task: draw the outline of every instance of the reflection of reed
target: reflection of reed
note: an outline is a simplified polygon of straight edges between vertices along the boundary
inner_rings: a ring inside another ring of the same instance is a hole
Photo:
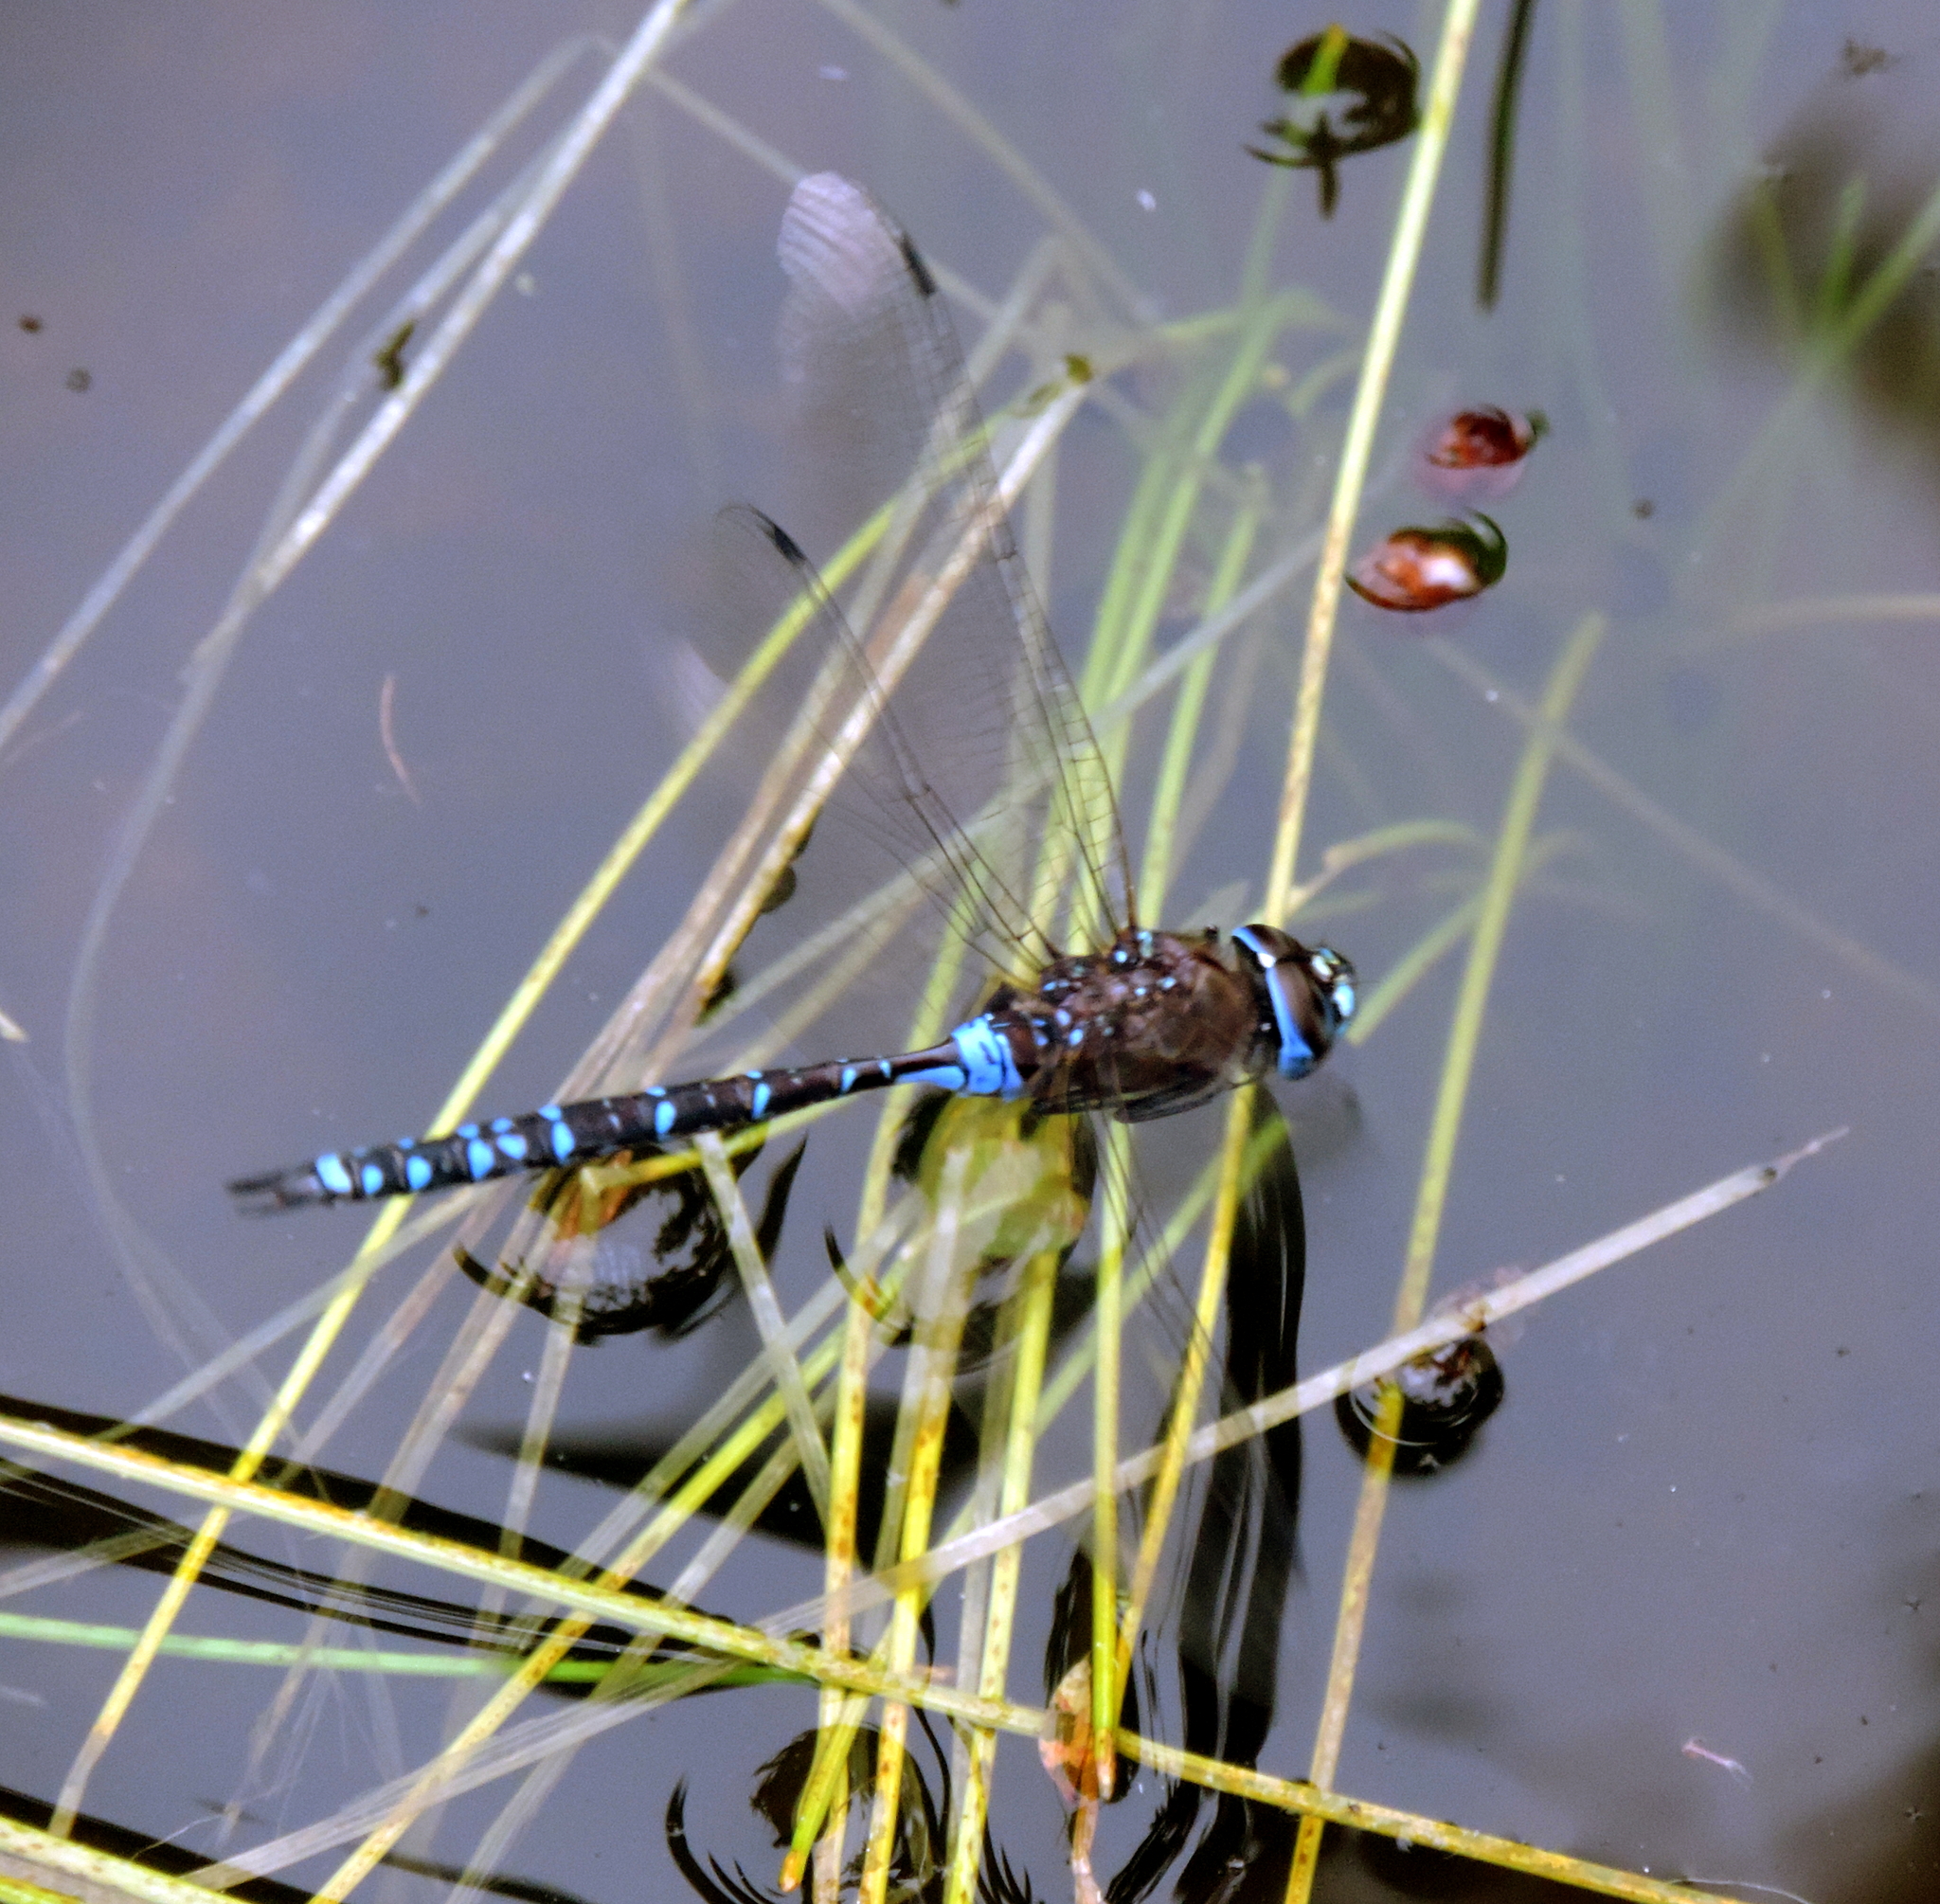
[[[1296,1563],[1302,1442],[1297,1417],[1214,1456],[1205,1479],[1179,1605],[1175,1647],[1181,1737],[1185,1750],[1248,1769],[1255,1766],[1274,1718],[1284,1603]],[[1221,1412],[1247,1407],[1294,1384],[1305,1261],[1304,1221],[1294,1153],[1277,1112],[1254,1118],[1268,1128],[1266,1159],[1236,1214],[1227,1286]],[[1194,1898],[1219,1895],[1236,1868],[1247,1868],[1248,1893],[1263,1895],[1274,1871],[1283,1881],[1292,1831],[1284,1814],[1230,1791],[1213,1794],[1213,1814],[1193,1841],[1207,1793],[1198,1784],[1172,1780],[1142,1836],[1109,1885],[1110,1904],[1137,1904],[1186,1856],[1174,1883],[1177,1896]],[[1141,1731],[1128,1696],[1123,1725]]]
[[[1940,229],[1940,150],[1926,87],[1913,75],[1849,64],[1794,117],[1739,195],[1714,240],[1711,271],[1718,317],[1727,334],[1815,377],[1830,371],[1859,409],[1867,425],[1907,442],[1921,454],[1931,479],[1940,484],[1940,275],[1927,260]]]

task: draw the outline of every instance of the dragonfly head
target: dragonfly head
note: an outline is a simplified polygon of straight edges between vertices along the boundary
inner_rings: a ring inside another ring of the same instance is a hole
[[[1235,929],[1231,936],[1241,961],[1266,1008],[1263,1017],[1277,1047],[1276,1069],[1289,1080],[1304,1076],[1320,1062],[1356,1011],[1356,974],[1348,959],[1328,947],[1304,944],[1274,927],[1256,924]]]

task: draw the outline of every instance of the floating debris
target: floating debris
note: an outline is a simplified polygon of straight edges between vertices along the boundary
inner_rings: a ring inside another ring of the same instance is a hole
[[[1435,424],[1423,439],[1416,458],[1416,476],[1426,489],[1452,500],[1467,502],[1504,497],[1520,482],[1529,453],[1549,429],[1543,412],[1511,413],[1493,405],[1460,411]]]
[[[1415,131],[1419,118],[1416,98],[1420,63],[1406,44],[1384,34],[1381,41],[1354,39],[1337,23],[1320,34],[1296,44],[1282,58],[1275,76],[1280,89],[1301,103],[1284,117],[1263,122],[1260,131],[1284,148],[1277,152],[1248,145],[1247,152],[1266,163],[1317,171],[1321,217],[1331,219],[1338,197],[1338,164],[1345,157],[1395,143]]]
[[[379,370],[385,389],[398,389],[404,380],[406,369],[404,354],[417,329],[416,318],[404,322],[372,356],[371,363]]]
[[[1478,512],[1473,519],[1481,528],[1454,519],[1434,527],[1408,527],[1397,530],[1356,564],[1345,577],[1349,586],[1374,606],[1397,612],[1421,613],[1474,597],[1500,580],[1506,569],[1506,540],[1497,523]]]
[[[1506,1388],[1496,1356],[1479,1333],[1408,1361],[1392,1375],[1336,1397],[1337,1420],[1350,1444],[1364,1459],[1372,1443],[1387,1386],[1398,1386],[1403,1400],[1394,1438],[1393,1471],[1398,1476],[1420,1477],[1433,1474],[1452,1464],[1467,1451],[1477,1432],[1502,1401]]]

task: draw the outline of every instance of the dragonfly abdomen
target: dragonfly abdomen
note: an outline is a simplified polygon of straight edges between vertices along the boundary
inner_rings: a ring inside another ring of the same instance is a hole
[[[247,1208],[260,1213],[314,1204],[436,1192],[534,1171],[576,1167],[632,1150],[656,1150],[706,1132],[733,1129],[902,1082],[980,1095],[1017,1096],[1023,1087],[1009,1037],[987,1015],[960,1027],[948,1042],[920,1051],[744,1073],[648,1089],[638,1093],[543,1106],[532,1113],[462,1124],[447,1136],[327,1152],[294,1169],[230,1184],[230,1192]]]

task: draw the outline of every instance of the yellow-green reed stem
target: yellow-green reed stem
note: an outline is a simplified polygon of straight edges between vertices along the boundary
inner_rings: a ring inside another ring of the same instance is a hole
[[[1212,459],[1239,407],[1258,390],[1263,368],[1288,317],[1281,300],[1265,298],[1252,307],[1233,342],[1227,363],[1175,465],[1156,464],[1164,484],[1137,548],[1138,575],[1121,622],[1101,628],[1087,669],[1087,705],[1102,707],[1126,691],[1145,664],[1151,641],[1172,589],[1180,551],[1196,512]],[[1120,769],[1127,741],[1123,735],[1105,751],[1114,773]],[[1092,692],[1093,662],[1099,687]]]
[[[1263,916],[1268,924],[1284,924],[1292,893],[1342,579],[1375,434],[1443,161],[1481,0],[1450,0],[1346,431],[1310,607],[1299,690]]]
[[[1091,1679],[1092,1720],[1100,1797],[1108,1797],[1115,1786],[1114,1738],[1120,1702],[1117,1690],[1119,1518],[1117,1483],[1123,1334],[1123,1257],[1130,1223],[1129,1132],[1115,1122],[1105,1129],[1100,1158],[1100,1183],[1105,1192],[1105,1209],[1094,1296],[1094,1493],[1092,1512]]]
[[[1364,1464],[1364,1477],[1347,1554],[1323,1706],[1310,1760],[1309,1782],[1320,1790],[1331,1790],[1338,1767],[1366,1621],[1369,1586],[1379,1539],[1401,1419],[1402,1392],[1397,1384],[1384,1384]],[[1310,1814],[1301,1819],[1285,1895],[1290,1904],[1309,1897],[1321,1841],[1322,1820]]]
[[[1483,898],[1480,890],[1460,904],[1426,933],[1362,997],[1345,1035],[1352,1044],[1365,1043],[1392,1011],[1401,1004],[1439,961],[1469,935],[1481,911]],[[1520,873],[1523,886],[1564,850],[1569,841],[1560,835],[1533,842]]]
[[[943,1247],[956,1255],[964,1215],[961,1188],[950,1203],[950,1236],[941,1236],[935,1226],[943,1220],[941,1202],[933,1213],[923,1280],[914,1303],[922,1335],[906,1384],[874,1560],[878,1570],[894,1564],[909,1523],[914,1490],[925,1484],[917,1452],[939,1379],[945,1388],[974,1275],[966,1265],[960,1279],[943,1284],[944,1309],[940,1319],[929,1315],[937,1304]],[[794,1889],[814,1845],[818,1891],[825,1887],[831,1868],[838,1871],[841,1841],[846,1825],[847,1784],[852,1748],[868,1701],[823,1697],[815,1760],[796,1805],[791,1844],[781,1870],[780,1888]],[[846,1580],[853,1571],[855,1489],[851,1485],[837,1530],[849,1558],[838,1568],[833,1539],[828,1572]],[[865,1356],[854,1388],[858,1449],[864,1384],[874,1351],[873,1315],[858,1303],[852,1305],[852,1332],[861,1310]],[[892,1613],[891,1628],[870,1658],[879,1668],[901,1640]],[[965,1170],[977,1147],[960,1144],[945,1159],[945,1185],[951,1169]],[[849,1645],[850,1619],[824,1621],[824,1644],[833,1645],[832,1634]],[[916,1581],[902,1590],[915,1598],[919,1613],[929,1590]],[[941,1365],[935,1360],[935,1344],[946,1338],[949,1350]],[[907,1245],[899,1261],[907,1262]]]
[[[507,1682],[429,1765],[386,1823],[368,1836],[318,1892],[319,1898],[342,1898],[373,1869],[425,1806],[434,1802],[437,1789],[507,1720],[532,1689],[551,1675],[595,1621],[588,1613],[576,1613],[564,1618]],[[597,1578],[596,1586],[620,1590],[754,1453],[786,1416],[781,1397],[772,1396],[719,1445],[650,1522]],[[832,1340],[823,1342],[799,1373],[816,1380],[826,1374],[835,1356]]]
[[[1624,1871],[1369,1802],[1321,1791],[1314,1787],[1212,1759],[1124,1731],[1121,1735],[1123,1750],[1159,1776],[1181,1780],[1291,1812],[1415,1844],[1636,1904],[1693,1904],[1699,1895],[1715,1904],[1746,1904],[1714,1890],[1695,1891],[1684,1881],[1668,1881]]]
[[[825,1570],[830,1614],[822,1621],[823,1644],[832,1653],[849,1649],[852,1623],[840,1592],[854,1572],[859,1465],[869,1372],[874,1356],[877,1311],[853,1297],[849,1307],[842,1373],[836,1398],[836,1422]],[[825,1690],[819,1705],[816,1756],[796,1805],[790,1848],[783,1859],[778,1885],[784,1893],[797,1887],[814,1848],[818,1897],[831,1871],[839,1872],[851,1748],[867,1702]],[[878,1566],[893,1557],[894,1518],[902,1509],[905,1495],[894,1486],[886,1491],[884,1529],[879,1538]],[[903,1465],[907,1458],[900,1450],[891,1465]],[[897,1262],[906,1265],[909,1252],[906,1246]],[[880,1647],[872,1657],[878,1662],[885,1655]],[[909,1423],[912,1446],[917,1424]]]
[[[1220,442],[1237,408],[1257,389],[1266,358],[1284,325],[1312,316],[1312,297],[1299,291],[1270,299],[1265,295],[1273,248],[1291,182],[1277,173],[1267,180],[1243,275],[1236,329],[1223,372],[1213,363],[1199,367],[1165,418],[1159,444],[1146,460],[1094,619],[1093,633],[1080,684],[1081,700],[1090,709],[1105,707],[1137,677],[1173,584],[1178,555]],[[1121,781],[1128,730],[1105,742],[1104,756],[1116,782]]]
[[[1118,1644],[1114,1683],[1122,1689],[1130,1671],[1132,1653],[1162,1551],[1184,1466],[1186,1443],[1195,1426],[1226,1288],[1230,1248],[1248,1153],[1247,1136],[1252,1112],[1252,1092],[1245,1088],[1231,1095],[1219,1178],[1192,1327],[1177,1378],[1159,1469],[1154,1481]]]
[[[346,1891],[375,1864],[431,1797],[433,1790],[498,1727],[535,1684],[561,1672],[565,1656],[594,1622],[590,1615],[566,1616],[525,1662],[498,1696],[431,1766],[380,1830],[336,1874]],[[707,1457],[598,1577],[601,1587],[624,1588],[755,1453],[785,1418],[781,1397],[774,1394],[711,1447]],[[833,1331],[804,1360],[799,1374],[805,1382],[820,1384],[835,1364],[836,1345]],[[766,1483],[771,1494],[781,1478],[772,1461],[748,1493],[753,1496]],[[737,1511],[750,1520],[761,1505],[745,1498]],[[626,1683],[629,1691],[641,1680],[638,1671]]]
[[[223,1636],[170,1634],[160,1646],[162,1656],[248,1666],[302,1667],[310,1670],[365,1673],[400,1677],[501,1679],[522,1663],[511,1655],[467,1651],[379,1651],[349,1646],[316,1647],[301,1643],[248,1641]],[[120,1652],[131,1650],[140,1635],[135,1628],[0,1612],[0,1638]],[[567,1661],[551,1670],[547,1679],[553,1684],[596,1682],[607,1676],[613,1663],[604,1660]],[[759,1668],[738,1673],[729,1683],[768,1683],[776,1677]]]
[[[1393,1333],[1413,1329],[1422,1320],[1461,1125],[1490,991],[1560,726],[1566,717],[1608,623],[1600,612],[1591,612],[1569,635],[1550,676],[1539,720],[1525,743],[1507,801],[1452,1020],[1426,1150],[1409,1245],[1393,1309]],[[1400,1400],[1398,1389],[1389,1387],[1370,1446],[1337,1619],[1336,1641],[1311,1773],[1317,1786],[1331,1783],[1354,1686],[1371,1577],[1387,1495]],[[1318,1853],[1320,1825],[1304,1822],[1287,1883],[1287,1904],[1307,1904]]]
[[[187,1548],[65,1777],[48,1826],[55,1837],[70,1833],[90,1773],[111,1741],[189,1592],[228,1526],[229,1511],[219,1505],[207,1514]],[[230,1470],[231,1481],[252,1482],[292,1416],[353,1309],[370,1272],[384,1260],[385,1247],[406,1212],[402,1198],[382,1212],[368,1233],[350,1268],[366,1266],[366,1274],[350,1276],[319,1317],[275,1397]]]
[[[1568,637],[1546,687],[1539,719],[1527,737],[1506,805],[1453,1017],[1426,1152],[1404,1271],[1393,1311],[1396,1331],[1413,1327],[1423,1312],[1456,1146],[1491,986],[1518,887],[1523,875],[1534,824],[1557,737],[1607,627],[1606,617],[1594,611],[1585,616]]]
[[[830,1502],[825,1520],[825,1590],[835,1610],[824,1624],[824,1644],[833,1654],[848,1653],[852,1624],[842,1591],[854,1572],[861,1455],[874,1318],[863,1302],[853,1296],[848,1306],[833,1435]],[[817,1852],[817,1893],[819,1899],[827,1872],[839,1878],[848,1805],[846,1784],[849,1738],[863,1707],[834,1687],[824,1687],[818,1702],[817,1759],[797,1809],[796,1839],[778,1881],[785,1893],[799,1883],[802,1863],[824,1817],[830,1825]]]
[[[728,1241],[775,1387],[784,1405],[804,1477],[820,1516],[829,1512],[830,1473],[829,1459],[799,1367],[786,1341],[786,1323],[740,1192],[739,1182],[716,1133],[701,1135],[696,1145],[711,1194],[728,1230]]]
[[[1146,833],[1145,853],[1138,889],[1141,907],[1153,921],[1163,917],[1177,814],[1185,790],[1215,656],[1210,648],[1191,664],[1177,690]],[[1218,612],[1235,592],[1246,570],[1259,525],[1259,503],[1250,501],[1234,518],[1202,607],[1204,616]]]
[[[1025,1268],[1019,1325],[1013,1342],[1007,1433],[997,1512],[1001,1516],[1018,1511],[1029,1502],[1036,1442],[1035,1418],[1047,1352],[1059,1254],[1053,1250],[1033,1254]],[[969,1764],[949,1853],[944,1904],[974,1904],[997,1735],[990,1728],[970,1731]],[[1022,1551],[1020,1542],[1007,1548],[993,1559],[977,1691],[986,1697],[1003,1697],[1013,1635]]]
[[[927,1550],[945,1431],[951,1408],[956,1358],[977,1273],[976,1263],[960,1263],[958,1246],[968,1169],[979,1146],[958,1142],[946,1154],[934,1219],[915,1360],[924,1374],[908,1463],[900,1558],[915,1560]],[[875,1794],[857,1904],[884,1904],[891,1860],[904,1772],[904,1744],[908,1719],[908,1706],[894,1701],[886,1705],[880,1724]],[[901,1677],[913,1662],[927,1589],[918,1585],[896,1595],[886,1647],[888,1670]]]

